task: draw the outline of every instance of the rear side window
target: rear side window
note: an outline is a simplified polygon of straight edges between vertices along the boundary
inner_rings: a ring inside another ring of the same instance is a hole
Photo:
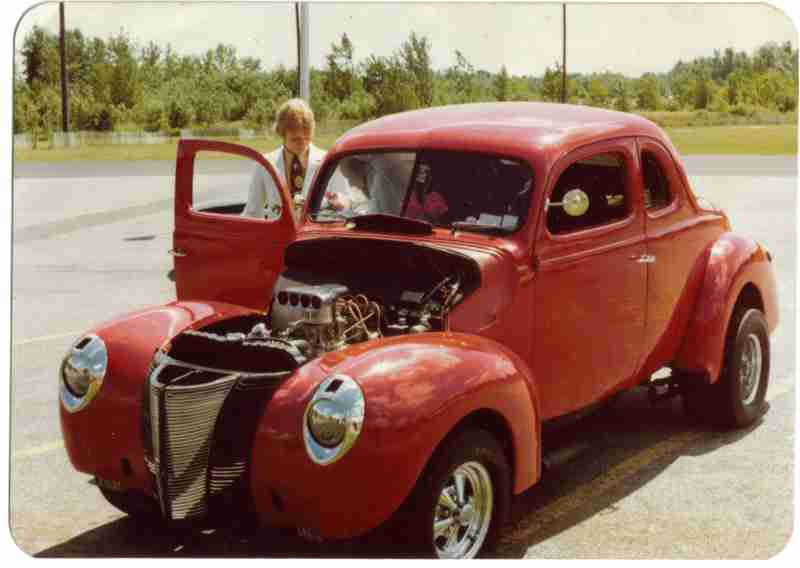
[[[666,206],[671,202],[672,198],[667,179],[660,165],[655,156],[648,152],[643,152],[642,159],[644,197],[645,205],[648,210],[656,210]]]
[[[562,174],[549,199],[547,214],[547,228],[551,234],[563,234],[604,225],[623,219],[628,215],[630,208],[625,189],[626,174],[622,156],[615,153],[606,153],[589,157],[578,161],[569,166]],[[562,204],[566,195],[571,191],[576,189],[581,190],[588,198],[588,209],[582,215],[570,215]]]

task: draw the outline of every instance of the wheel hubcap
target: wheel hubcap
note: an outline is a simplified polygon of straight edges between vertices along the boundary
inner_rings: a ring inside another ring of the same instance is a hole
[[[745,405],[750,404],[755,400],[757,393],[762,371],[762,355],[761,344],[758,337],[754,334],[750,334],[747,338],[741,354],[740,367],[740,377],[741,399]]]
[[[433,543],[437,556],[441,558],[472,558],[478,553],[486,537],[491,522],[493,506],[493,492],[490,474],[481,463],[472,461],[461,465],[448,478],[439,496],[434,517],[433,530]]]

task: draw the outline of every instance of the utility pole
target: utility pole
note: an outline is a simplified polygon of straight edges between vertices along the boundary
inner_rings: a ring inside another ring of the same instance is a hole
[[[302,58],[301,42],[302,42],[301,36],[300,9],[300,3],[295,1],[295,10],[297,50],[297,72],[295,90],[295,96],[299,96],[300,90],[300,81]]]
[[[61,92],[62,114],[62,128],[66,139],[68,142],[68,102],[67,79],[66,54],[64,11],[64,2],[59,2],[59,28],[60,74]]]
[[[563,25],[562,38],[562,77],[561,100],[562,104],[566,102],[567,76],[566,43],[567,30],[566,19],[566,3],[562,3],[562,21]]]
[[[307,2],[295,2],[295,8],[297,39],[297,57],[298,63],[297,92],[299,97],[309,102],[310,98],[309,41],[309,7]]]
[[[310,103],[310,76],[309,53],[309,46],[310,42],[309,33],[310,20],[309,15],[309,3],[304,1],[300,3],[300,12],[301,16],[300,21],[301,28],[300,57],[299,74],[300,78],[299,85],[300,97]]]

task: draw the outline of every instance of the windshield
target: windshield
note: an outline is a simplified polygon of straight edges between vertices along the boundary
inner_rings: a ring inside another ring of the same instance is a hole
[[[424,221],[438,227],[468,230],[511,232],[521,227],[525,220],[530,200],[532,177],[530,168],[520,161],[475,153],[437,150],[414,152],[374,152],[349,155],[338,160],[331,174],[326,177],[324,191],[317,191],[309,209],[312,219],[320,221],[367,216],[392,216]]]

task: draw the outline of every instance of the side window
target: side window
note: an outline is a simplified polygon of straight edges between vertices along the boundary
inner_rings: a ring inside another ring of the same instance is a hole
[[[671,193],[670,193],[667,179],[655,156],[645,150],[642,154],[643,185],[644,189],[644,197],[645,205],[648,210],[655,210],[663,207],[667,205],[671,202]]]
[[[550,204],[547,211],[547,228],[551,234],[563,234],[599,226],[623,219],[628,215],[630,208],[625,190],[626,173],[622,156],[615,153],[606,153],[589,157],[578,161],[569,166],[562,174],[549,199]],[[576,189],[582,190],[588,198],[588,209],[582,215],[570,215],[562,204],[568,192]]]
[[[267,171],[263,166],[247,157],[223,152],[209,151],[200,151],[195,156],[193,182],[192,210],[197,212],[236,216],[243,215],[249,199],[253,193],[253,184],[260,190],[253,194],[258,196],[257,206],[250,205],[253,212],[246,216],[274,221],[281,215],[281,201]]]

